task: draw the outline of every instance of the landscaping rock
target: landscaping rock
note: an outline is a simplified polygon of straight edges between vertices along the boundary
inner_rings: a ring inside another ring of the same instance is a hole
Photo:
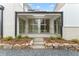
[[[15,49],[20,49],[21,47],[21,45],[17,44],[16,44],[12,47]]]
[[[30,45],[34,44],[33,43],[33,40],[31,40],[29,44]]]
[[[8,44],[3,45],[3,48],[6,49],[11,49],[12,47],[12,45]]]
[[[48,43],[45,45],[49,46],[52,46],[52,43]]]
[[[58,48],[59,47],[59,43],[54,43],[53,46],[54,48]]]
[[[25,45],[28,46],[30,44],[26,43]]]

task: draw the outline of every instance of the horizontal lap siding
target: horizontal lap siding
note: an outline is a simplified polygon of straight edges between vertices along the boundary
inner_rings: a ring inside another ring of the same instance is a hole
[[[63,32],[63,37],[68,40],[73,39],[75,38],[76,40],[76,38],[79,39],[79,27],[64,27]]]

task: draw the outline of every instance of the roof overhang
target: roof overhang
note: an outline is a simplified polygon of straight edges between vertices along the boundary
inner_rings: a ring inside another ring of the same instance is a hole
[[[60,15],[64,12],[40,12],[42,11],[36,12],[37,11],[33,12],[16,12],[17,16],[29,18],[56,18],[60,16],[62,16]]]

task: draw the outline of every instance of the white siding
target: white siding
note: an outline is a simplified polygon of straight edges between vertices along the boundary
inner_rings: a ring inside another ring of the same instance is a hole
[[[59,10],[57,11],[63,11],[63,22],[64,20],[63,24],[64,22],[63,29],[63,37],[67,39],[79,38],[79,4],[66,4]]]
[[[79,39],[79,27],[64,27],[63,33],[63,37],[68,40],[73,39]]]
[[[63,11],[64,24],[64,26],[79,26],[79,4],[65,4],[64,7],[59,10],[59,11]]]
[[[9,36],[13,36],[14,38],[15,34],[15,11],[23,11],[23,9],[19,3],[4,3],[0,4],[1,5],[5,6],[4,7],[3,18],[3,23],[4,21],[3,26],[3,35],[4,37]]]
[[[0,38],[1,36],[1,9],[0,11]]]

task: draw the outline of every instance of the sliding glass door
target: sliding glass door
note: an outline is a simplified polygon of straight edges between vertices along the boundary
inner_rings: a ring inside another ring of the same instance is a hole
[[[28,27],[29,33],[49,33],[49,21],[51,20],[47,19],[30,19],[28,20],[29,26]]]
[[[41,25],[40,23],[41,29],[40,27],[41,33],[49,33],[49,19],[44,19],[42,20],[41,21]]]
[[[28,27],[29,33],[38,33],[38,20],[33,19],[29,19],[29,23],[28,21],[29,25]]]

